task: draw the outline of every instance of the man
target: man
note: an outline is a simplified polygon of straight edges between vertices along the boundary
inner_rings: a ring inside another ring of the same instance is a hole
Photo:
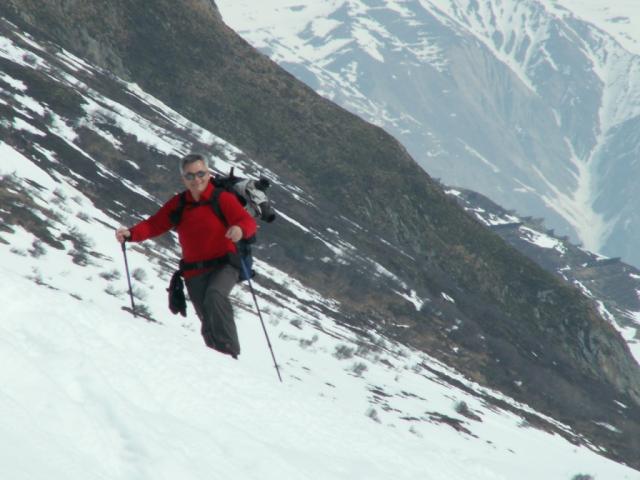
[[[225,218],[219,218],[209,202],[216,188],[210,181],[210,174],[205,158],[198,154],[190,154],[181,159],[180,168],[182,179],[186,189],[181,217],[176,228],[182,251],[182,270],[189,295],[202,325],[201,332],[207,346],[236,358],[241,353],[229,295],[238,278],[239,272],[229,261],[237,251],[235,243],[256,233],[256,222],[241,205],[235,195],[226,191],[219,193],[218,200],[219,210]],[[139,242],[162,234],[174,227],[172,213],[176,212],[181,203],[181,194],[177,194],[161,207],[154,215],[130,228],[120,227],[116,230],[116,238],[119,242],[130,241]]]

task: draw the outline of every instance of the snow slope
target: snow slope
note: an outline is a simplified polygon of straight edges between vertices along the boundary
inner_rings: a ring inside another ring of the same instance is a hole
[[[583,472],[596,478],[639,479],[640,473],[608,461],[584,446],[579,447],[558,436],[530,427],[517,412],[530,410],[504,397],[514,412],[489,407],[482,396],[501,397],[469,382],[433,359],[381,339],[379,352],[357,352],[358,336],[336,325],[330,318],[296,307],[296,298],[315,298],[318,304],[327,301],[263,263],[259,268],[280,285],[288,285],[290,301],[286,307],[274,302],[271,292],[259,287],[259,296],[285,383],[278,381],[246,287],[237,288],[234,296],[243,351],[238,362],[204,348],[191,307],[187,319],[172,316],[164,309],[166,275],[155,274],[157,267],[134,249],[129,250],[131,269],[153,272],[133,281],[160,323],[149,323],[120,310],[127,302],[125,278],[112,272],[122,270],[122,255],[109,226],[118,222],[91,208],[91,202],[69,184],[55,180],[4,145],[1,173],[7,175],[7,164],[19,180],[38,179],[47,189],[37,194],[44,200],[63,195],[70,200],[57,204],[71,218],[80,209],[105,223],[78,221],[77,226],[103,256],[82,267],[70,261],[69,252],[43,247],[35,257],[27,251],[38,240],[19,227],[0,234],[2,319],[0,323],[0,440],[0,478],[22,479],[58,478],[71,479],[277,478],[342,479],[364,478],[485,479],[566,479]],[[455,379],[465,388],[457,388],[445,379]],[[472,414],[461,415],[462,401]],[[335,353],[351,349],[351,356]]]

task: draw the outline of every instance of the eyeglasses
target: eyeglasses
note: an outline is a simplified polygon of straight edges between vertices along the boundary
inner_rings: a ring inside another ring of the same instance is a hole
[[[184,173],[183,176],[186,180],[191,181],[193,181],[196,177],[199,178],[203,178],[207,175],[208,171],[198,171],[194,173],[190,172],[186,173]]]

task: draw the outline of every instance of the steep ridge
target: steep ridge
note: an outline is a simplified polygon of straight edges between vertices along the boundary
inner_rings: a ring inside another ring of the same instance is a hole
[[[455,198],[466,210],[512,246],[544,268],[570,283],[575,285],[588,297],[594,301],[602,317],[610,321],[620,332],[629,344],[636,359],[640,360],[640,277],[640,271],[634,267],[623,262],[618,258],[610,258],[595,254],[575,245],[566,237],[560,237],[545,226],[543,220],[530,217],[522,217],[499,206],[483,195],[465,189],[447,188],[447,193]]]
[[[66,57],[53,43],[44,52],[6,21],[3,26],[2,70],[16,99],[1,104],[7,118],[15,119],[2,125],[2,140],[48,170],[76,178],[79,187],[100,209],[126,221],[152,211],[171,191],[175,157],[192,148],[215,152],[222,169],[236,161],[246,173],[266,173],[274,180],[276,205],[287,220],[264,232],[263,258],[341,303],[340,322],[363,331],[377,331],[428,352],[454,366],[473,379],[498,388],[567,423],[615,458],[637,466],[633,452],[638,443],[640,388],[637,365],[616,330],[601,319],[588,300],[523,257],[465,213],[411,159],[393,138],[314,94],[246,44],[223,24],[207,3],[193,1],[176,10],[172,2],[92,2],[69,8],[67,3],[42,6],[29,2],[11,3],[0,11],[29,33],[54,40],[67,49],[137,83],[185,116],[175,116],[139,101],[143,92],[103,71]],[[51,233],[41,215],[33,215],[34,205],[17,200],[10,179],[3,178],[12,208],[1,211],[6,224],[23,226],[54,246],[61,240],[81,242],[67,232]],[[147,116],[157,117],[162,127],[151,143],[137,127]],[[242,149],[236,152],[189,121],[195,121]],[[133,114],[93,95],[97,89],[126,105]],[[112,109],[130,119],[126,125],[113,123]],[[623,410],[612,401],[612,389],[616,400],[630,406]],[[180,146],[162,142],[165,135]],[[48,107],[38,109],[28,98]]]

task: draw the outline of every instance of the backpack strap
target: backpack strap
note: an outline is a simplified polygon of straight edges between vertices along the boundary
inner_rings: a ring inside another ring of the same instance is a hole
[[[175,210],[169,213],[169,218],[174,228],[178,226],[181,220],[184,209],[186,205],[186,191],[183,191],[180,195],[178,201],[178,205]]]
[[[225,227],[226,228],[230,227],[221,209],[219,202],[219,196],[224,190],[220,188],[214,188],[214,190],[211,197],[207,203],[209,203],[215,214],[222,222]]]

